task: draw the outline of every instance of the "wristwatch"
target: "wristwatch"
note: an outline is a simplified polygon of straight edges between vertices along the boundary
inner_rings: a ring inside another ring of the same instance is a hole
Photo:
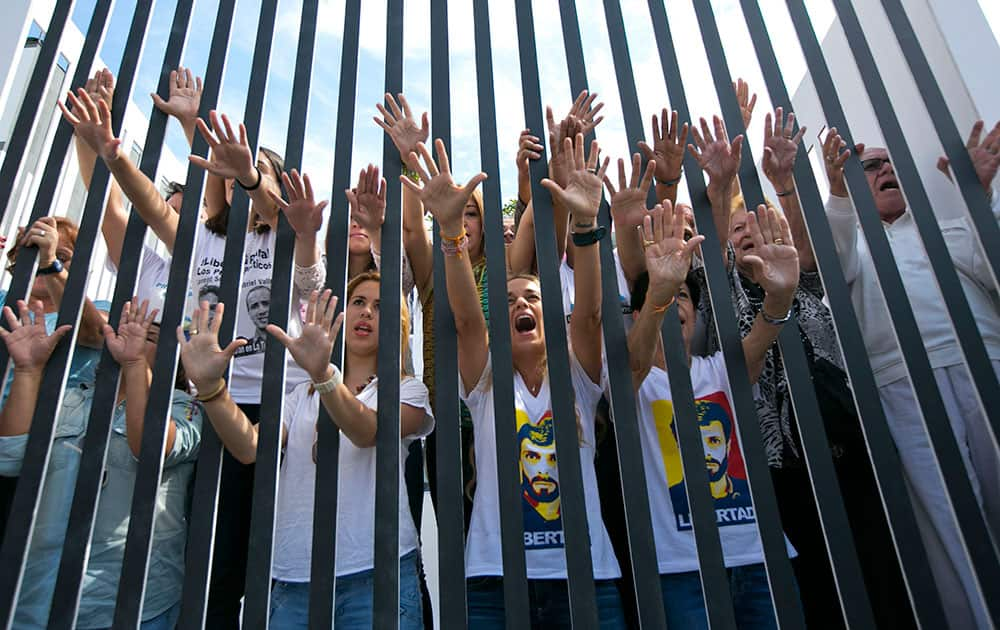
[[[52,264],[48,266],[37,270],[37,275],[49,275],[61,273],[64,269],[62,262],[57,258],[53,260]]]
[[[589,232],[572,232],[572,240],[575,247],[586,247],[597,243],[607,234],[607,228],[603,226],[600,226]]]

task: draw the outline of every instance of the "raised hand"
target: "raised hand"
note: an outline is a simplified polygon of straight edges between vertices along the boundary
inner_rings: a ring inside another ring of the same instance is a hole
[[[531,134],[530,129],[523,129],[520,135],[518,149],[516,157],[516,163],[519,174],[527,174],[529,169],[529,160],[536,160],[540,158],[543,147],[539,144],[539,138]]]
[[[107,162],[117,159],[120,155],[121,140],[113,136],[110,108],[103,98],[95,102],[84,88],[79,88],[75,96],[71,91],[67,93],[67,98],[72,107],[72,112],[61,102],[56,102],[65,120],[74,127],[75,135],[98,155]]]
[[[757,95],[755,93],[751,96],[749,84],[741,78],[732,84],[737,97],[744,125],[744,129],[749,129],[757,99]]]
[[[591,144],[589,155],[584,159],[584,138],[582,133],[578,133],[573,143],[568,138],[563,141],[563,152],[573,156],[573,169],[569,172],[567,185],[563,187],[551,179],[543,179],[541,183],[552,195],[554,201],[559,201],[574,216],[574,221],[581,224],[588,219],[592,220],[596,219],[601,199],[601,188],[609,162],[607,157],[599,169],[597,167],[599,156],[599,145],[595,139]]]
[[[785,119],[783,109],[779,107],[774,111],[773,126],[771,113],[766,114],[764,130],[764,147],[761,167],[765,175],[774,186],[778,192],[791,190],[794,186],[793,170],[798,150],[798,146],[806,131],[806,127],[802,127],[793,136],[795,116],[792,112]]]
[[[1000,168],[1000,120],[987,135],[985,139],[981,140],[982,132],[984,128],[984,121],[979,120],[974,125],[966,145],[969,155],[981,184],[986,192],[990,191],[992,182]],[[941,156],[937,163],[937,168],[951,180],[950,161],[947,157]]]
[[[233,179],[245,187],[253,187],[255,182],[259,181],[260,175],[254,163],[254,157],[247,140],[246,128],[241,122],[239,126],[239,136],[235,133],[227,116],[223,114],[220,119],[217,112],[213,110],[208,114],[213,130],[200,118],[196,121],[197,129],[209,144],[210,150],[209,160],[197,155],[189,155],[190,162],[223,179]]]
[[[146,361],[146,355],[145,351],[149,330],[159,310],[148,311],[149,302],[145,299],[137,308],[138,298],[136,297],[124,304],[117,334],[108,323],[103,326],[105,339],[108,349],[114,359],[122,366]]]
[[[442,140],[438,139],[434,141],[438,160],[436,164],[425,144],[420,143],[416,146],[424,163],[419,162],[417,152],[410,153],[410,161],[420,176],[420,185],[404,176],[400,176],[401,183],[416,194],[438,222],[442,232],[451,235],[457,235],[463,231],[463,216],[465,206],[476,187],[487,178],[487,174],[481,172],[475,175],[463,186],[458,186],[451,176],[449,159]]]
[[[17,304],[20,316],[20,320],[7,305],[3,309],[3,313],[8,323],[9,331],[0,327],[0,336],[6,345],[10,357],[14,364],[15,371],[41,372],[59,340],[73,327],[69,325],[60,326],[51,335],[47,332],[43,307],[41,301],[35,301],[32,305],[30,315],[28,305],[23,301],[18,299]]]
[[[203,87],[201,77],[194,76],[190,69],[180,67],[170,73],[168,100],[165,100],[155,93],[150,94],[155,107],[164,113],[175,117],[183,124],[193,124],[198,115]]]
[[[568,183],[569,173],[574,169],[574,161],[572,153],[563,150],[564,142],[568,139],[571,143],[578,133],[582,133],[582,125],[579,120],[574,117],[568,117],[558,124],[554,123],[552,116],[551,108],[547,108],[547,114],[549,129],[549,142],[551,153],[549,164],[549,178],[555,181],[561,186],[565,187]]]
[[[381,230],[385,218],[386,198],[386,182],[384,178],[380,178],[379,167],[370,164],[359,173],[358,183],[355,188],[345,190],[345,194],[349,202],[351,216],[370,236]]]
[[[714,136],[705,118],[700,118],[701,134],[695,126],[691,130],[695,144],[687,146],[696,159],[699,165],[709,176],[710,180],[708,186],[709,192],[722,190],[731,185],[739,172],[742,145],[744,136],[739,134],[730,142],[723,122],[719,116],[713,116]]]
[[[46,216],[40,218],[33,223],[28,230],[19,236],[20,244],[25,247],[38,247],[38,258],[39,268],[50,267],[56,259],[59,242],[59,234],[55,218]]]
[[[287,202],[273,190],[268,189],[268,195],[284,213],[290,225],[297,235],[304,235],[313,234],[319,230],[322,224],[322,214],[324,209],[328,204],[327,200],[316,203],[311,182],[308,176],[293,169],[290,175],[282,172],[282,179],[289,198]]]
[[[798,282],[800,271],[798,256],[787,220],[775,209],[760,205],[756,212],[747,212],[747,227],[754,245],[753,254],[743,255],[743,262],[751,267],[753,281],[761,286],[769,297],[790,308]]]
[[[84,87],[89,96],[96,102],[102,99],[111,109],[114,90],[114,75],[107,69],[103,69],[96,72],[93,77],[87,80]]]
[[[177,327],[177,337],[180,348],[180,355],[188,378],[199,391],[211,391],[223,377],[226,369],[236,351],[247,343],[247,339],[235,339],[224,350],[219,346],[218,335],[224,310],[224,304],[220,302],[215,306],[214,315],[210,318],[211,310],[207,301],[203,301],[193,312],[189,339],[185,336],[182,326]]]
[[[670,112],[668,128],[668,115],[667,108],[662,108],[662,116],[659,120],[654,113],[652,120],[653,142],[652,148],[643,141],[638,141],[638,146],[648,160],[656,162],[656,177],[661,184],[675,180],[680,176],[690,124],[686,123],[678,129],[678,111]]]
[[[649,161],[643,173],[640,154],[636,153],[632,157],[632,169],[631,178],[627,183],[626,178],[624,160],[618,159],[618,189],[616,190],[609,177],[604,176],[604,183],[609,193],[611,214],[616,225],[623,228],[637,228],[643,224],[643,219],[647,213],[647,198],[654,171],[659,171],[659,163],[654,160]]]
[[[388,111],[381,103],[375,105],[384,118],[374,117],[374,122],[388,134],[399,151],[402,160],[410,169],[416,169],[415,164],[411,162],[410,156],[417,153],[417,146],[421,143],[426,143],[429,137],[429,121],[427,112],[422,113],[421,126],[417,125],[407,101],[402,93],[398,94],[398,103],[390,93],[385,93],[385,99],[389,107]]]
[[[830,128],[823,145],[823,153],[825,166],[831,194],[838,197],[847,197],[848,193],[844,177],[844,167],[848,158],[852,155],[852,151],[846,148],[847,144],[838,133],[836,128]],[[857,144],[853,153],[860,156],[864,149],[864,144]]]
[[[321,294],[314,290],[309,298],[306,315],[301,335],[294,339],[277,325],[269,324],[266,330],[287,348],[295,362],[309,374],[313,382],[320,383],[330,379],[330,360],[334,345],[344,320],[344,312],[336,316],[337,299],[329,288]]]
[[[659,204],[643,217],[642,230],[646,266],[649,276],[649,294],[654,305],[665,304],[676,295],[677,291],[684,281],[691,267],[692,257],[704,239],[702,235],[694,236],[689,241],[684,240],[686,223],[684,209],[680,206],[672,206],[668,200],[663,206]]]

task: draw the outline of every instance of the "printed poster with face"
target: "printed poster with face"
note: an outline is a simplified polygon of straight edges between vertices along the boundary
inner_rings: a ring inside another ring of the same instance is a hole
[[[695,406],[709,485],[713,495],[718,527],[755,523],[755,512],[750,493],[731,406],[724,392],[719,391],[696,399]],[[692,525],[674,420],[672,403],[668,400],[656,400],[651,404],[677,528],[679,532],[690,530]]]
[[[517,436],[519,447],[519,458],[525,549],[530,550],[560,548],[564,547],[553,419],[551,410],[547,410],[536,422],[532,422],[525,411],[516,409]]]

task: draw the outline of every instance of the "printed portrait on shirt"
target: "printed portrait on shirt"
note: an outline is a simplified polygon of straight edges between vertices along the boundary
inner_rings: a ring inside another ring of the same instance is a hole
[[[521,483],[525,548],[530,549],[561,548],[563,544],[558,474],[552,413],[547,410],[537,422],[532,423],[524,411],[516,410],[519,452],[519,464]]]
[[[242,320],[238,322],[240,338],[247,339],[248,343],[236,352],[237,357],[260,353],[264,353],[267,335],[266,327],[269,321],[270,299],[270,286],[262,281],[260,283],[245,289],[241,297],[245,311],[241,315]]]
[[[720,527],[754,522],[755,514],[731,408],[724,392],[716,392],[695,400],[695,408],[709,486],[714,499],[717,523]],[[677,527],[679,531],[690,530],[692,526],[671,401],[657,400],[651,404]]]

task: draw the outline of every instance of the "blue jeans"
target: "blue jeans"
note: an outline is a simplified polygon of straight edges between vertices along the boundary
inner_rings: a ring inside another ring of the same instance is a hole
[[[481,576],[467,579],[468,626],[477,630],[502,630],[505,626],[503,579],[496,576]],[[570,605],[566,580],[529,580],[529,608],[532,628],[570,628]],[[596,580],[595,584],[596,598],[600,626],[603,630],[625,628],[624,614],[618,589],[613,580]]]
[[[373,609],[374,569],[369,569],[361,572],[336,578],[335,615],[335,627],[348,629],[369,630],[373,625]],[[310,584],[275,581],[272,587],[269,626],[273,630],[308,629],[309,593]],[[400,558],[399,630],[423,630],[422,603],[417,570],[417,552],[413,551]]]
[[[767,630],[772,629],[777,630],[764,564],[752,564],[728,569],[729,583],[737,623],[739,627]],[[664,574],[660,576],[662,595],[668,628],[682,628],[694,630],[708,630],[708,626],[699,573],[695,571],[686,573]]]
[[[181,603],[177,602],[165,611],[153,618],[142,622],[140,625],[140,630],[173,630],[175,627],[179,618],[181,610]]]

